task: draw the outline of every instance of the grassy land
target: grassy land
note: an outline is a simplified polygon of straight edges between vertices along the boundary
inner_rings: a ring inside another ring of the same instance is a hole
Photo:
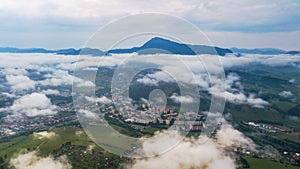
[[[38,150],[39,155],[44,156],[45,156],[52,152],[52,150],[59,148],[63,143],[67,142],[71,142],[75,144],[83,145],[87,146],[91,142],[84,132],[80,135],[76,134],[76,132],[81,131],[82,131],[81,129],[77,129],[72,127],[62,127],[60,128],[55,129],[52,131],[56,134],[55,135],[54,137],[49,139],[47,138],[38,139],[33,135],[16,137],[7,142],[1,143],[0,144],[0,156],[6,156],[8,160],[9,159],[15,154],[19,153],[20,151],[25,149],[30,151],[35,150],[38,146],[39,148],[39,152]]]
[[[61,155],[66,155],[70,164],[75,168],[98,168],[96,167],[105,168],[120,168],[120,164],[128,159],[119,157],[108,152],[104,150],[100,147],[94,144],[86,134],[81,128],[73,127],[59,127],[50,131],[55,133],[54,137],[46,138],[38,138],[33,134],[26,136],[21,136],[11,139],[6,142],[0,143],[0,157],[4,158],[5,164],[0,164],[0,168],[8,164],[11,158],[16,157],[20,152],[29,151],[37,151],[37,155],[45,157],[51,155],[55,157],[59,157]],[[86,151],[89,151],[89,154],[85,154]],[[88,150],[92,148],[92,150]]]
[[[285,139],[290,140],[295,142],[299,141],[300,137],[300,132],[296,132],[292,133],[288,133],[290,134],[284,133],[276,135],[277,138],[281,139]]]
[[[247,160],[250,166],[250,169],[299,169],[298,167],[286,164],[284,164],[277,162],[272,161],[267,159],[263,159],[251,158],[246,157],[245,159]]]
[[[257,121],[262,120],[274,122],[282,122],[282,114],[281,114],[277,111],[271,108],[263,108],[265,109],[258,108],[254,108],[247,105],[234,105],[230,104],[232,105],[228,105],[228,109],[231,114],[232,114],[234,119],[238,121]]]
[[[48,138],[44,138],[40,139],[36,138],[33,134],[26,136],[20,136],[12,139],[6,142],[0,143],[0,157],[4,157],[4,159],[8,164],[8,161],[19,153],[23,150],[33,151],[37,151],[39,156],[46,156],[51,155],[55,157],[59,157],[61,155],[68,155],[67,157],[71,165],[75,168],[94,168],[98,167],[111,168],[120,168],[120,163],[129,162],[129,159],[123,158],[109,153],[93,143],[85,133],[82,129],[75,127],[59,127],[50,131],[55,133],[55,136]],[[250,166],[250,169],[296,169],[297,167],[292,166],[275,162],[265,159],[248,158],[244,158],[247,160]],[[92,151],[86,154],[84,152],[88,151],[89,147],[93,147]],[[155,129],[149,129],[150,134]],[[101,132],[98,127],[96,132]],[[112,142],[114,140],[109,140]]]
[[[237,105],[227,104],[227,110],[232,114],[235,121],[252,121],[256,122],[261,121],[265,121],[279,123],[282,125],[293,128],[296,131],[300,131],[300,121],[292,119],[288,117],[289,110],[290,110],[299,104],[300,98],[300,75],[299,71],[293,67],[288,66],[277,68],[279,67],[259,66],[254,67],[250,66],[242,69],[239,68],[233,69],[227,72],[236,72],[240,76],[242,84],[246,93],[254,93],[257,97],[267,101],[270,104],[261,109],[255,108],[245,105]],[[278,94],[284,91],[290,91],[293,95],[289,97],[283,97]],[[295,82],[291,83],[290,80],[295,79]]]

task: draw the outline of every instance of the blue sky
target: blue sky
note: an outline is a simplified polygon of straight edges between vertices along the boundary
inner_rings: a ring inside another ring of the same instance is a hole
[[[32,0],[28,1],[18,0],[0,0],[0,20],[1,24],[0,29],[0,46],[30,47],[59,48],[75,47],[76,48],[82,47],[89,37],[102,26],[112,21],[129,15],[147,12],[154,12],[174,15],[185,19],[194,24],[207,35],[210,40],[216,45],[224,47],[244,47],[248,48],[267,47],[274,47],[289,50],[295,49],[300,50],[300,1],[296,0],[261,0],[257,1],[253,0],[192,0],[188,1],[182,0],[163,0],[159,1],[151,0],[146,1],[136,0],[70,0]]]

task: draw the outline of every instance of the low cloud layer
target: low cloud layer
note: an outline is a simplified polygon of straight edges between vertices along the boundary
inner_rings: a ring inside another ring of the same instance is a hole
[[[279,96],[286,98],[293,96],[293,93],[290,91],[283,91],[279,93]]]
[[[111,100],[104,96],[98,97],[90,97],[86,96],[85,98],[87,101],[95,103],[108,104],[112,102]]]
[[[57,107],[51,103],[50,99],[44,94],[37,93],[33,93],[20,97],[19,99],[15,100],[13,104],[9,109],[15,114],[24,114],[27,116],[31,116],[48,115],[52,115],[57,113],[56,110]]]
[[[199,138],[186,138],[180,142],[171,149],[162,154],[158,155],[154,150],[158,147],[164,148],[164,145],[169,145],[171,141],[169,140],[175,140],[179,139],[179,135],[172,132],[166,131],[162,133],[158,133],[149,140],[146,141],[143,145],[143,151],[147,154],[156,156],[145,159],[139,159],[135,160],[134,164],[128,166],[129,169],[158,169],[162,168],[169,169],[200,168],[215,169],[224,168],[229,169],[233,169],[237,168],[235,160],[234,155],[229,153],[226,149],[231,146],[235,146],[237,147],[242,146],[247,147],[252,150],[255,150],[255,146],[253,142],[249,138],[245,137],[242,133],[233,128],[230,124],[226,124],[220,128],[216,135],[216,139],[208,138],[204,136],[200,136]],[[164,137],[157,137],[162,134],[164,134]]]
[[[70,85],[75,84],[79,87],[94,87],[95,85],[94,83],[90,81],[86,81],[77,77],[76,77],[72,75],[67,71],[63,70],[55,70],[52,75],[48,75],[47,77],[49,77],[46,79],[41,81],[37,81],[37,83],[43,86],[53,86]]]
[[[229,124],[225,124],[221,126],[221,129],[217,132],[216,137],[217,139],[219,144],[226,146],[242,146],[247,147],[252,150],[256,150],[256,146],[252,140],[244,136],[243,133],[242,133],[235,129]]]
[[[227,102],[229,102],[235,104],[247,104],[254,107],[258,108],[262,108],[270,103],[260,98],[256,98],[254,94],[249,93],[251,94],[246,95],[244,92],[242,84],[240,82],[240,77],[236,74],[231,73],[226,77],[225,82],[222,86],[222,82],[217,79],[212,79],[214,85],[211,88],[207,89],[211,94],[216,96],[219,97],[225,97]]]
[[[38,139],[44,139],[45,138],[50,139],[56,136],[55,132],[41,131],[43,132],[37,132],[33,133],[33,136]]]
[[[43,90],[39,93],[42,93],[46,95],[60,95],[60,92],[58,90],[48,89],[47,90]]]
[[[6,79],[9,85],[11,86],[12,90],[19,91],[33,89],[35,88],[35,82],[30,79],[29,77],[22,75],[6,75]]]
[[[207,90],[210,94],[214,94],[220,96],[225,96],[228,102],[236,104],[247,104],[252,106],[261,108],[268,105],[268,101],[260,99],[257,93],[249,93],[245,92],[237,74],[229,74],[223,82],[213,76],[209,77],[206,73],[207,71],[212,72],[218,69],[218,60],[223,65],[225,69],[237,66],[247,66],[251,64],[260,64],[270,66],[293,66],[299,70],[300,60],[299,55],[255,55],[249,54],[238,57],[230,54],[223,57],[218,57],[209,55],[193,56],[156,54],[158,55],[138,56],[141,62],[145,61],[150,63],[154,61],[146,58],[155,58],[155,64],[160,63],[160,67],[163,71],[167,69],[174,73],[170,75],[166,73],[160,72],[149,74],[139,79],[138,82],[156,86],[160,81],[167,82],[175,82],[172,76],[177,76],[176,80],[182,81],[185,83],[197,83],[202,90]],[[53,89],[53,87],[66,86],[72,87],[73,81],[79,87],[95,87],[95,83],[90,80],[84,80],[84,77],[76,77],[71,73],[75,67],[79,70],[91,71],[91,68],[95,71],[97,66],[113,67],[120,64],[124,59],[137,54],[125,54],[102,57],[80,56],[80,60],[74,56],[70,56],[50,54],[24,54],[0,53],[0,73],[4,79],[0,87],[11,89],[5,91],[7,97],[19,99],[33,93],[39,93],[43,95],[59,95],[59,91]],[[177,62],[169,62],[173,58],[179,58],[183,61],[184,65],[190,68],[190,73],[194,73],[195,81],[188,76],[178,68]],[[34,109],[31,111],[25,111],[27,115],[46,114],[54,114],[53,107],[49,106],[49,108],[43,108],[38,112]],[[291,93],[284,91],[278,94],[282,97],[290,97]],[[97,102],[102,102],[106,103],[110,101],[103,98],[98,98]],[[204,68],[199,58],[207,62]],[[20,111],[20,109],[16,109],[17,105],[13,105],[14,111]],[[36,75],[42,78],[33,80]],[[296,81],[291,77],[291,84]],[[172,99],[179,100],[176,99],[174,95]],[[32,71],[35,74],[32,76]]]
[[[194,102],[194,99],[190,96],[180,96],[177,94],[172,94],[174,95],[170,96],[170,100],[171,98],[174,102],[179,103],[190,103]]]
[[[93,119],[97,118],[98,115],[95,113],[88,110],[83,109],[79,109],[78,112],[80,116],[83,116],[88,119],[91,118],[89,119]]]
[[[164,72],[160,71],[157,72],[152,74],[148,74],[142,78],[141,78],[136,81],[147,85],[159,86],[158,85],[158,83],[161,82],[175,82],[175,81],[171,76]]]
[[[102,61],[100,65],[111,67],[115,66],[130,54],[113,56],[99,57],[83,56],[79,62],[75,56],[67,56],[43,54],[0,54],[0,66],[3,70],[0,73],[5,78],[5,82],[13,90],[1,94],[15,99],[14,104],[4,109],[15,114],[23,114],[28,116],[51,115],[57,113],[57,108],[46,95],[59,95],[59,91],[47,87],[71,86],[74,80],[77,85],[91,87],[96,85],[91,81],[86,81],[78,77],[74,77],[71,72],[76,65],[79,70],[83,69],[87,71],[94,70],[95,66],[98,66],[98,60]],[[255,149],[255,146],[251,140],[228,124],[223,124],[216,135],[216,139],[209,139],[204,143],[202,142],[204,138],[194,138],[186,139],[181,142],[174,148],[160,156],[146,159],[136,160],[131,168],[165,168],[209,168],[213,169],[218,168],[236,168],[235,164],[235,160],[225,149],[226,147],[247,145],[251,149]],[[213,76],[209,77],[201,74],[207,70],[215,71],[216,65],[214,62],[210,62],[205,69],[200,65],[197,56],[180,56],[196,75],[200,88],[207,91],[211,94],[222,96],[226,96],[228,102],[236,104],[247,104],[251,106],[261,108],[270,104],[265,100],[263,100],[254,94],[248,93],[244,91],[238,75],[234,73],[228,75],[223,82]],[[225,68],[230,68],[234,66],[244,66],[252,64],[259,64],[271,66],[295,66],[295,69],[299,69],[300,61],[299,55],[283,55],[271,56],[245,55],[238,57],[231,55],[223,57],[218,57]],[[54,166],[54,168],[62,168],[66,166],[50,157],[44,158],[37,157],[34,151],[23,155],[20,154],[16,159],[12,160],[11,164],[17,168],[45,168],[48,166]],[[146,84],[157,85],[160,81],[169,82],[174,82],[167,74],[158,73],[146,75],[140,82]],[[155,140],[154,136],[154,140],[150,140],[144,144],[144,151],[151,154],[156,154],[151,147],[158,146],[163,144],[167,145],[170,143],[168,138],[161,140]],[[178,55],[169,55],[166,60],[162,55],[156,55],[157,60],[161,59],[161,64],[176,72],[177,67],[171,64],[169,60]],[[86,97],[85,100],[95,103],[111,104],[111,100],[103,96],[98,98]],[[174,94],[170,98],[177,102],[190,102],[193,100],[188,96],[179,96]],[[42,78],[37,80],[33,81],[29,75],[29,69],[41,74]],[[180,76],[179,80],[181,80],[187,83],[192,83],[191,79],[187,79],[185,75],[177,71]],[[81,113],[90,118],[95,118],[95,114],[85,110],[80,110]],[[39,133],[37,137],[44,138],[51,138],[48,133]],[[283,97],[290,96],[292,93],[288,91],[284,91],[279,94]],[[201,55],[204,59],[212,56],[209,55]],[[13,91],[26,91],[20,94]],[[209,79],[214,83],[209,84]],[[39,86],[43,89],[38,90]]]
[[[51,156],[47,157],[40,157],[35,154],[38,154],[34,151],[33,152],[29,152],[22,154],[21,152],[17,157],[10,160],[10,165],[16,168],[17,169],[42,169],[40,168],[47,169],[70,169],[71,167],[68,163],[66,157],[60,157],[59,159],[55,159],[52,157]]]
[[[7,68],[1,71],[3,74],[10,75],[24,75],[28,74],[28,70],[27,72],[26,69],[20,68]]]
[[[127,167],[133,169],[158,169],[162,168],[169,169],[174,169],[195,168],[202,168],[215,169],[220,168],[233,169],[235,168],[235,164],[234,160],[224,154],[223,150],[220,150],[216,143],[210,140],[203,144],[196,141],[187,140],[180,143],[174,148],[168,152],[160,156],[142,160],[137,160],[133,166]]]
[[[235,104],[247,104],[254,107],[258,108],[262,108],[270,103],[260,98],[257,98],[253,93],[246,94],[243,89],[243,87],[240,81],[240,77],[234,73],[230,73],[224,80],[216,78],[214,75],[209,77],[205,74],[201,74],[196,77],[196,84],[198,84],[201,90],[207,91],[211,94],[218,97],[225,97],[228,102]],[[158,85],[159,82],[175,82],[173,79],[169,80],[168,79],[157,75],[162,75],[166,73],[161,72],[161,73],[158,72],[154,74],[149,74],[144,77],[137,80],[138,82],[143,83],[147,85]],[[178,94],[174,94],[169,98],[178,103],[182,102],[189,103],[193,102],[193,98],[189,96],[179,96]]]

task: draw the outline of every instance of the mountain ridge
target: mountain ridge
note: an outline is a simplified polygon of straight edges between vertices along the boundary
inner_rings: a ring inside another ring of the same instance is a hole
[[[236,48],[234,47],[229,49],[227,48],[223,48],[215,46],[200,45],[196,45],[180,43],[159,37],[153,37],[140,46],[130,48],[118,49],[112,49],[107,51],[103,51],[99,49],[93,48],[78,48],[80,49],[70,48],[53,50],[41,48],[27,48],[5,47],[0,47],[0,53],[48,53],[66,55],[77,55],[81,54],[95,56],[101,56],[113,54],[131,53],[136,52],[140,54],[154,54],[163,53],[185,55],[210,54],[224,56],[229,53],[246,54],[270,54],[274,55],[283,54],[289,54],[291,55],[300,54],[300,51],[292,50],[294,51],[287,51],[275,48],[257,48],[253,49],[241,48]]]
[[[100,56],[105,54],[105,52],[98,49],[86,48],[82,48],[76,49],[72,48],[62,49],[52,50],[41,48],[27,48],[21,49],[23,48],[7,47],[0,47],[0,53],[47,53],[45,54],[49,53],[65,55],[75,55],[84,54],[96,56]]]
[[[113,49],[108,51],[108,53],[119,53],[117,54],[124,53],[130,53],[137,52],[141,54],[154,54],[158,52],[174,54],[185,55],[207,54],[216,54],[222,56],[226,55],[228,53],[234,53],[229,49],[227,49],[218,47],[202,45],[193,45],[180,43],[176,42],[166,39],[158,37],[154,37],[139,47],[133,47],[129,49]]]
[[[300,54],[300,51],[292,50],[293,51],[288,51],[280,49],[274,48],[255,48],[251,49],[245,48],[239,48],[233,47],[229,49],[231,50],[231,51],[235,53],[253,54],[272,55],[287,54],[292,54],[290,55],[296,54]]]

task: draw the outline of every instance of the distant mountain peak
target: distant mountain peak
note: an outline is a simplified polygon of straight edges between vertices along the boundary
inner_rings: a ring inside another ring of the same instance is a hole
[[[240,53],[253,54],[263,54],[261,55],[268,54],[273,54],[275,55],[280,54],[284,54],[287,52],[285,51],[280,49],[274,48],[256,48],[252,49],[240,48],[231,48],[232,51],[236,53]]]
[[[160,37],[153,37],[141,46],[131,48],[127,49],[114,49],[107,51],[102,51],[98,49],[86,48],[74,49],[74,48],[54,50],[49,50],[41,48],[26,49],[10,48],[0,48],[0,52],[19,53],[51,53],[65,55],[77,55],[82,54],[86,55],[99,56],[107,55],[115,53],[115,54],[128,53],[132,53],[136,52],[140,54],[159,54],[163,53],[172,54],[185,55],[208,54],[224,56],[228,53],[232,53],[232,50],[217,47],[201,45],[193,45],[176,42],[171,40]]]
[[[158,42],[165,43],[176,43],[178,42],[171,41],[171,40],[160,37],[154,37],[152,38],[145,43],[145,44],[148,43],[158,43],[156,42],[160,43]]]
[[[149,54],[166,53],[184,55],[208,54],[215,54],[223,56],[227,53],[232,53],[232,51],[228,49],[225,49],[216,47],[201,45],[193,45],[180,43],[159,37],[153,37],[142,45],[142,46],[138,47],[134,47],[129,49],[113,49],[108,51],[108,53],[119,53],[117,54],[124,53],[130,53],[137,52],[141,54]]]
[[[155,36],[157,37],[153,37],[149,40],[148,41],[148,42],[151,41],[155,40],[154,41],[156,40],[169,41],[171,40],[165,39],[161,37]]]
[[[184,55],[190,55],[205,54],[218,55],[223,56],[229,53],[248,54],[266,54],[270,55],[285,54],[295,55],[300,54],[300,51],[287,51],[279,49],[273,48],[257,48],[253,49],[239,48],[234,47],[230,49],[222,48],[214,46],[198,45],[190,44],[186,44],[174,41],[161,37],[153,37],[140,46],[124,49],[112,49],[108,51],[102,51],[98,49],[94,48],[82,48],[76,49],[72,48],[64,49],[52,50],[41,48],[24,48],[26,49],[11,47],[0,47],[0,53],[50,53],[64,55],[77,55],[81,54],[85,55],[98,56],[110,55],[111,54],[132,53],[136,52],[140,54],[163,54],[161,53]]]

